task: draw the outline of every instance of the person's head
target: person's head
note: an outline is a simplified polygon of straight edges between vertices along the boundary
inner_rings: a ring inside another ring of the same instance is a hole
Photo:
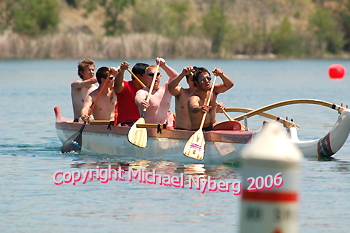
[[[80,61],[79,60],[78,67],[78,76],[83,80],[89,79],[94,77],[95,71],[95,64],[93,60],[87,58]]]
[[[186,80],[188,84],[190,89],[195,89],[195,85],[193,79],[193,74],[192,71],[190,75],[186,75],[185,78],[186,76]],[[197,67],[195,66],[193,68],[196,72]]]
[[[136,63],[132,69],[132,71],[135,75],[136,76],[137,76],[145,85],[147,81],[147,77],[145,73],[146,68],[150,66],[149,65],[145,63]],[[134,80],[135,79],[131,74],[132,80]]]
[[[152,66],[147,67],[145,72],[147,76],[147,86],[150,87],[155,73],[157,68],[158,67],[154,65],[150,65]],[[159,68],[156,77],[156,78],[153,89],[155,90],[159,89],[160,85],[161,75]]]
[[[105,79],[109,78],[108,79],[112,84],[113,78],[113,77],[109,72],[109,68],[107,67],[101,67],[97,70],[96,75],[96,77],[99,84],[100,84],[104,81],[103,79],[107,80]]]
[[[208,84],[210,90],[210,80],[211,80],[209,71],[206,68],[202,67],[198,67],[197,69],[196,67],[193,77],[194,86],[201,89],[208,89]]]

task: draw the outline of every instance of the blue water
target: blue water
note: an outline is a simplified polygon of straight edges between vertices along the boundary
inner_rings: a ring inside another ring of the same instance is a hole
[[[64,155],[60,153],[61,144],[56,135],[54,124],[54,107],[59,106],[64,117],[73,117],[70,95],[70,83],[77,79],[77,60],[0,60],[0,67],[0,155],[1,160],[0,183],[0,232],[181,232],[238,232],[241,197],[232,193],[212,192],[203,193],[195,189],[169,187],[125,181],[113,181],[105,183],[95,180],[86,183],[54,185],[53,174],[58,171],[69,172],[108,166],[125,168],[129,166],[153,169],[162,175],[178,176],[182,173],[211,177],[216,180],[240,181],[241,171],[239,167],[232,165],[179,164],[169,161],[152,161],[138,160],[132,157],[117,158],[112,156],[94,154]],[[168,64],[180,72],[185,65],[203,66],[211,70],[215,67],[221,68],[236,83],[232,89],[217,98],[228,107],[244,107],[254,109],[284,100],[306,98],[317,99],[338,104],[350,104],[349,86],[350,75],[346,75],[343,80],[331,80],[326,73],[330,64],[339,63],[350,69],[350,60],[167,60]],[[314,158],[305,158],[300,165],[298,227],[300,232],[348,232],[350,225],[350,205],[348,199],[350,188],[350,144],[349,139],[331,161],[318,161]],[[332,127],[338,116],[336,111],[321,106],[311,105],[293,105],[275,109],[268,112],[279,116],[293,118],[296,123],[300,125],[299,135],[300,139],[314,139],[324,136]],[[249,119],[249,128],[259,130],[264,118],[256,116]],[[122,60],[96,60],[96,67],[105,66],[118,66]],[[140,62],[155,63],[149,60],[130,60],[131,65]],[[218,121],[225,120],[225,115],[218,115]],[[230,113],[232,118],[240,113]]]

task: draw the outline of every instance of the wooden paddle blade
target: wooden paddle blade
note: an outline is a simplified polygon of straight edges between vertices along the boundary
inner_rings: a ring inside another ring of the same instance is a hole
[[[195,159],[202,160],[203,160],[204,155],[205,151],[205,144],[204,135],[201,128],[193,134],[187,142],[184,148],[183,153],[184,155]]]
[[[145,128],[136,128],[137,124],[145,124],[145,119],[141,117],[136,121],[130,129],[128,135],[128,140],[133,144],[140,147],[146,147],[147,143],[147,129]]]
[[[79,153],[81,152],[82,138],[82,133],[83,132],[79,131],[78,132],[74,134],[65,141],[61,148],[61,153],[69,153],[74,152]]]

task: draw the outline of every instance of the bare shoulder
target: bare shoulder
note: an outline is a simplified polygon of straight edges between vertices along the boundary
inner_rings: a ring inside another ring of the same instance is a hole
[[[71,84],[71,88],[74,89],[78,89],[78,86],[77,85],[81,84],[82,81],[80,80],[75,80],[77,81],[73,81]]]

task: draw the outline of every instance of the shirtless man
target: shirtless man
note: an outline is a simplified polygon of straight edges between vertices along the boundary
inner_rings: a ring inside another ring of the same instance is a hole
[[[116,75],[114,86],[114,90],[117,95],[118,105],[117,104],[118,112],[117,124],[119,124],[122,126],[132,126],[140,117],[138,106],[135,103],[135,96],[137,91],[144,87],[131,75],[132,81],[124,81],[124,75],[125,71],[129,68],[130,64],[125,61],[120,64],[120,71]],[[132,69],[132,71],[139,80],[146,86],[147,80],[147,76],[145,72],[146,68],[150,65],[143,63],[136,63]]]
[[[158,69],[156,80],[154,84],[153,90],[148,104],[146,101],[154,75],[156,71],[156,66],[151,66],[146,69],[147,81],[146,87],[136,92],[135,101],[139,108],[140,116],[142,113],[144,108],[147,108],[144,118],[146,123],[150,123],[163,124],[167,122],[168,111],[170,111],[171,101],[171,95],[168,89],[168,83],[179,75],[175,70],[168,66],[163,58],[157,58],[156,61],[169,77],[169,79],[164,85],[160,86],[160,82],[162,75]]]
[[[192,93],[197,89],[194,85],[193,79],[193,75],[192,75],[195,70],[190,66],[186,66],[188,67],[184,67],[182,72],[179,76],[172,80],[169,84],[169,91],[171,95],[175,96],[175,112],[176,114],[175,129],[190,130],[191,128],[191,123],[189,119],[188,109],[187,106],[187,102],[189,98],[191,93]],[[186,80],[188,84],[189,88],[183,88],[177,85],[181,82],[180,81],[186,76]]]
[[[209,96],[211,88],[210,84],[211,80],[210,74],[208,70],[202,67],[196,69],[193,78],[194,83],[197,88],[195,92],[191,94],[187,104],[188,108],[189,115],[191,123],[191,130],[198,130],[200,126],[204,112],[208,112],[203,126],[203,131],[207,131],[211,130],[215,122],[216,124],[216,111],[213,109],[216,109],[216,100],[217,94],[222,93],[230,89],[234,84],[230,78],[224,74],[222,70],[215,68],[213,72],[214,75],[220,77],[224,83],[214,85],[213,93],[211,97],[210,102],[208,106],[206,106]]]
[[[75,122],[77,122],[81,115],[81,111],[84,105],[84,102],[88,94],[97,89],[97,86],[93,85],[93,84],[97,82],[97,80],[95,76],[94,78],[95,70],[95,62],[89,59],[84,59],[79,62],[78,67],[78,74],[81,79],[82,80],[78,80],[71,83],[71,96],[74,116]]]
[[[175,129],[187,130],[191,130],[191,122],[189,116],[187,104],[189,98],[192,93],[196,90],[196,86],[194,85],[193,78],[193,74],[197,67],[186,66],[188,67],[184,67],[182,73],[176,78],[172,80],[169,84],[169,91],[175,98],[175,108],[176,116]],[[185,88],[178,86],[178,85],[185,75],[186,76],[186,80],[188,84],[189,88]],[[225,106],[221,101],[217,106],[216,111],[222,113]]]
[[[96,74],[97,80],[99,84],[99,87],[88,95],[85,102],[84,106],[81,112],[81,119],[85,122],[89,121],[88,113],[105,83],[107,82],[92,112],[95,120],[108,120],[113,121],[115,112],[115,105],[117,101],[113,86],[114,84],[114,78],[111,71],[109,74],[110,69],[107,67],[102,67],[98,69]]]

